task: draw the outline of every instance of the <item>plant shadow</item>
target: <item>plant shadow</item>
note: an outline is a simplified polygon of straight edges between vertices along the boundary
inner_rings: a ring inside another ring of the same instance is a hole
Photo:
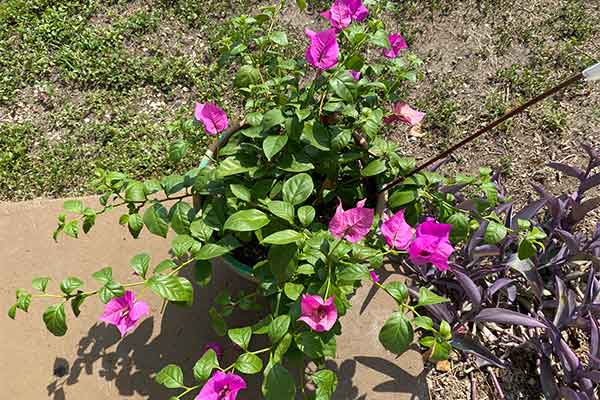
[[[54,377],[47,386],[48,396],[54,400],[71,400],[66,387],[78,384],[83,374],[96,376],[116,387],[121,397],[136,396],[151,400],[165,399],[180,393],[180,391],[167,389],[156,383],[153,378],[161,368],[171,363],[179,365],[183,370],[187,387],[194,385],[192,370],[195,363],[202,355],[204,346],[207,342],[214,341],[222,344],[228,342],[215,334],[211,327],[208,311],[213,304],[213,300],[221,290],[226,289],[233,293],[240,290],[248,290],[253,286],[228,270],[222,265],[215,265],[213,269],[213,279],[209,286],[202,288],[195,287],[194,304],[191,308],[167,305],[163,314],[147,318],[140,323],[135,330],[121,339],[116,328],[97,322],[79,342],[75,359],[69,361],[63,358],[56,358],[54,366]],[[254,312],[235,312],[229,320],[231,327],[249,325],[257,320]],[[240,350],[235,347],[224,345],[225,354],[222,364],[227,365],[238,357]],[[239,395],[255,392],[259,384],[257,375],[247,378],[248,390]],[[190,394],[185,398],[194,398]]]

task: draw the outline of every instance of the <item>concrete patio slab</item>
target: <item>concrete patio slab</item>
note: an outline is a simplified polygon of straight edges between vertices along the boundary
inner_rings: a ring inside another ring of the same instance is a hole
[[[52,303],[47,299],[34,299],[28,315],[18,312],[17,321],[9,320],[5,312],[14,301],[14,290],[19,287],[29,288],[33,276],[52,276],[52,292],[57,292],[59,280],[70,275],[82,277],[89,288],[97,287],[89,274],[106,266],[112,266],[115,277],[122,282],[136,281],[127,264],[131,256],[143,251],[150,254],[154,263],[168,257],[169,241],[143,233],[138,241],[131,239],[127,231],[116,223],[119,213],[114,211],[98,219],[97,225],[91,233],[78,239],[62,237],[57,244],[50,238],[64,200],[39,200],[29,202],[0,204],[0,278],[4,283],[0,291],[2,314],[0,326],[0,351],[3,361],[0,365],[0,380],[4,383],[2,396],[8,399],[36,400],[50,398],[54,400],[143,399],[166,399],[175,392],[160,387],[151,379],[160,367],[170,363],[180,363],[189,379],[193,363],[201,356],[204,343],[218,339],[211,330],[206,312],[219,290],[226,286],[235,290],[249,285],[217,263],[210,287],[195,290],[195,305],[188,309],[170,306],[161,314],[161,301],[150,292],[141,294],[151,307],[151,316],[143,321],[133,333],[120,340],[115,328],[97,322],[103,306],[96,298],[84,303],[79,319],[67,312],[69,330],[63,338],[56,338],[45,330],[42,320],[43,309]],[[338,390],[333,398],[339,400],[427,399],[427,390],[421,357],[416,351],[410,350],[398,359],[386,352],[377,341],[377,332],[395,305],[387,296],[371,289],[370,285],[360,289],[353,299],[355,306],[344,319],[344,333],[338,340],[338,357],[328,365],[339,372]],[[242,315],[235,321],[240,325],[251,322],[252,315]],[[258,399],[247,390],[240,393],[239,399]],[[97,205],[97,197],[83,198],[88,205]],[[249,379],[250,386],[256,388],[256,379]]]

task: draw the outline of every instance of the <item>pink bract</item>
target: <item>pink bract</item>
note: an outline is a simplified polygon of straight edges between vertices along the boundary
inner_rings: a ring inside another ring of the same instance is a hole
[[[225,112],[221,108],[214,104],[210,103],[196,103],[195,108],[195,118],[203,124],[206,131],[209,135],[215,135],[225,130],[228,126],[228,118]]]
[[[372,271],[370,271],[370,276],[373,282],[375,283],[379,283],[380,279],[376,272]]]
[[[319,32],[314,32],[307,28],[304,33],[310,38],[311,43],[307,49],[305,57],[308,63],[320,70],[327,70],[336,66],[338,62],[339,50],[339,46],[337,42],[336,32],[334,28]]]
[[[337,30],[338,32],[350,25],[353,20],[360,22],[366,19],[369,13],[366,7],[362,4],[361,0],[335,0],[330,9],[322,13],[320,15],[329,20],[333,28]]]
[[[409,248],[414,236],[414,229],[405,221],[404,214],[404,210],[400,210],[391,217],[385,219],[381,226],[381,231],[387,243],[390,248],[400,250],[405,250]]]
[[[361,75],[360,71],[353,70],[349,70],[350,75],[356,80],[360,80]]]
[[[374,209],[364,208],[365,200],[357,202],[356,207],[345,211],[342,206],[341,201],[339,203],[335,213],[329,224],[329,232],[337,239],[344,238],[350,242],[355,243],[363,239],[370,232],[374,217]]]
[[[409,258],[414,264],[419,265],[430,262],[439,270],[443,271],[448,269],[448,259],[454,250],[449,240],[449,236],[452,225],[439,223],[433,218],[427,218],[424,222],[417,226],[415,239],[408,250]]]
[[[125,291],[123,296],[111,299],[106,305],[100,319],[102,321],[116,326],[122,336],[134,330],[137,323],[141,318],[149,313],[149,307],[144,301],[136,301],[135,294],[130,291]]]
[[[208,342],[204,347],[203,352],[205,352],[211,349],[216,353],[217,359],[220,359],[223,355],[223,350],[221,346],[218,343],[214,342]]]
[[[301,301],[301,316],[297,321],[304,321],[313,331],[320,332],[329,331],[333,326],[337,319],[337,310],[334,303],[334,297],[329,297],[325,302],[320,296],[303,294]]]
[[[235,400],[240,390],[246,389],[247,385],[243,378],[233,373],[225,373],[221,371],[216,371],[208,381],[204,385],[200,392],[194,400]]]
[[[394,104],[392,108],[392,114],[384,119],[385,124],[390,124],[399,121],[408,125],[413,126],[418,124],[424,119],[425,113],[421,112],[410,107],[407,103],[401,101]]]
[[[384,56],[391,59],[396,58],[403,49],[407,49],[408,45],[406,41],[399,33],[393,33],[395,34],[390,34],[388,38],[390,43],[390,49],[385,49],[383,53]]]

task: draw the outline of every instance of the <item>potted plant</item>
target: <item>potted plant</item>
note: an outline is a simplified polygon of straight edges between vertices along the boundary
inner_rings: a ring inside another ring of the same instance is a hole
[[[240,347],[243,352],[232,365],[221,365],[219,345],[211,345],[193,368],[196,386],[184,386],[182,369],[175,364],[164,366],[156,375],[157,382],[178,391],[174,398],[233,399],[246,387],[244,375],[263,373],[262,394],[268,399],[294,399],[299,384],[288,368],[296,360],[315,362],[318,370],[310,376],[317,399],[331,398],[338,379],[323,363],[335,354],[336,339],[356,288],[361,284],[375,284],[398,304],[379,333],[380,344],[395,355],[406,351],[419,332],[419,344],[431,361],[446,360],[453,348],[476,354],[496,365],[504,364],[463,333],[469,321],[523,322],[515,311],[478,313],[482,302],[475,304],[482,275],[474,276],[464,269],[517,245],[524,260],[545,249],[545,233],[528,221],[534,214],[522,213],[508,227],[499,217],[510,205],[491,169],[482,169],[477,176],[444,176],[432,170],[420,172],[391,187],[389,183],[415,169],[415,160],[402,154],[398,145],[385,138],[386,127],[401,123],[417,126],[425,115],[407,105],[398,94],[419,77],[420,60],[408,51],[406,42],[399,33],[389,33],[378,16],[382,3],[374,1],[368,8],[358,0],[336,0],[323,15],[332,27],[322,31],[305,30],[307,46],[304,60],[288,59],[286,33],[272,30],[284,4],[263,8],[259,15],[232,19],[230,33],[222,43],[221,66],[237,65],[233,82],[243,103],[241,122],[232,121],[220,106],[211,102],[196,103],[194,113],[198,134],[217,137],[198,166],[183,174],[141,181],[115,171],[98,170],[92,184],[100,194],[101,209],[88,207],[78,200],[66,201],[55,233],[74,237],[93,228],[96,218],[110,209],[123,208],[119,221],[136,239],[143,229],[162,237],[170,235],[173,256],[151,267],[148,254],[134,255],[129,264],[140,280],[126,285],[115,281],[109,267],[92,274],[98,288],[84,291],[82,279],[70,276],[60,283],[60,294],[47,293],[50,277],[34,278],[35,293],[19,289],[9,315],[14,319],[17,309],[27,311],[33,298],[57,298],[61,301],[48,307],[43,318],[47,329],[59,337],[67,332],[67,301],[76,317],[82,303],[96,296],[106,305],[101,320],[117,327],[123,336],[135,329],[137,322],[149,313],[148,306],[134,295],[137,288],[146,287],[166,301],[183,306],[191,305],[194,287],[209,284],[213,259],[222,257],[233,270],[256,282],[256,291],[221,303],[210,310],[214,330]],[[387,259],[411,274],[419,286],[380,282],[378,270]],[[234,308],[253,309],[258,302],[269,305],[253,326],[229,326],[228,317]],[[446,288],[460,288],[476,307],[467,313],[444,305],[456,294]],[[171,159],[178,162],[192,144],[180,139],[168,148]],[[252,338],[263,334],[271,344],[256,350]],[[186,267],[195,271],[195,283],[177,274]],[[485,289],[490,297],[509,284]],[[539,327],[535,317],[522,316],[530,326]]]

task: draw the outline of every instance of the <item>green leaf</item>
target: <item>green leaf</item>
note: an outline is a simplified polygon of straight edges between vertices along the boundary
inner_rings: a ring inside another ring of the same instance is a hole
[[[209,311],[209,316],[211,321],[211,325],[217,335],[222,336],[226,335],[227,329],[227,324],[222,315],[213,307]]]
[[[80,308],[87,296],[81,295],[77,295],[76,297],[72,298],[71,303],[72,311],[76,318],[80,315]]]
[[[288,350],[293,340],[293,336],[288,331],[279,342],[277,345],[273,354],[273,363],[281,362],[285,354]]]
[[[380,159],[377,159],[372,161],[361,171],[361,175],[364,176],[374,176],[382,173],[386,171],[386,165],[385,161]]]
[[[28,293],[24,292],[19,293],[19,292],[16,304],[17,307],[25,312],[28,312],[29,307],[31,303],[32,295]]]
[[[270,221],[268,217],[261,211],[254,209],[245,210],[239,211],[230,216],[225,222],[224,227],[225,230],[242,231],[255,231],[267,225]]]
[[[536,255],[537,251],[537,250],[534,244],[530,241],[526,239],[524,239],[519,243],[518,250],[518,257],[520,260],[524,260]]]
[[[262,122],[263,116],[261,113],[257,112],[253,112],[246,115],[246,121],[252,126],[260,126]]]
[[[282,113],[280,109],[273,109],[268,111],[263,115],[263,119],[262,124],[264,130],[269,129],[275,126],[283,124],[285,122],[285,118]]]
[[[183,201],[179,201],[171,208],[169,217],[171,221],[171,226],[174,231],[179,234],[188,234],[191,222],[194,217],[194,211],[191,205]]]
[[[16,315],[17,305],[15,304],[11,306],[8,311],[8,316],[12,319],[14,320],[16,317]]]
[[[195,241],[191,236],[183,234],[179,234],[173,239],[171,243],[171,248],[173,253],[175,257],[182,258],[186,256],[192,249],[197,242],[199,247],[200,243]]]
[[[131,202],[144,202],[146,199],[145,187],[143,183],[136,181],[131,181],[127,186],[125,193],[125,200]]]
[[[430,358],[433,362],[438,361],[447,360],[453,347],[449,343],[436,341],[432,347],[432,352]]]
[[[264,389],[265,400],[295,400],[296,389],[294,380],[289,371],[277,362],[269,371],[265,378]]]
[[[345,101],[349,103],[353,102],[353,97],[352,93],[341,79],[337,78],[332,78],[329,83],[331,88],[336,95]]]
[[[99,291],[99,297],[102,303],[106,304],[113,298],[123,296],[125,291],[122,285],[112,281],[108,281]]]
[[[61,282],[60,287],[61,291],[66,294],[69,295],[74,290],[83,286],[83,282],[78,278],[74,277],[68,277]]]
[[[288,45],[288,41],[287,36],[284,32],[279,31],[273,32],[271,32],[270,39],[272,42],[281,46],[286,46]]]
[[[295,258],[297,251],[297,246],[294,244],[288,244],[286,245],[272,245],[269,249],[267,258],[272,272],[276,279],[280,284],[288,280],[290,276],[292,276],[297,266]]]
[[[183,373],[180,367],[174,364],[169,364],[159,371],[154,380],[159,384],[171,389],[176,388],[184,387],[183,377]]]
[[[329,400],[335,391],[337,384],[337,378],[336,373],[332,371],[327,369],[322,370],[318,371],[312,375],[312,379],[316,387],[316,395],[315,400]]]
[[[144,182],[145,191],[146,195],[148,195],[156,193],[162,190],[162,186],[160,182],[158,180],[154,179],[149,179],[145,181]]]
[[[301,332],[295,336],[295,340],[296,344],[301,351],[306,354],[309,358],[314,359],[323,358],[323,343],[317,333],[310,331]]]
[[[408,290],[406,285],[402,282],[394,281],[395,282],[390,282],[383,285],[390,295],[400,303],[405,303],[408,298]]]
[[[193,300],[193,288],[190,282],[186,278],[174,276],[162,275],[154,275],[146,281],[146,285],[154,292],[158,295],[167,300],[177,302],[181,302],[190,305]]]
[[[177,267],[177,264],[173,261],[169,259],[160,262],[154,269],[154,273],[161,273],[168,270],[171,270]]]
[[[63,228],[64,233],[73,238],[77,238],[79,233],[78,222],[77,220],[72,220],[64,225]]]
[[[263,141],[262,145],[263,151],[265,155],[269,161],[279,152],[284,148],[288,141],[288,136],[284,134],[285,135],[273,135],[266,137]]]
[[[452,333],[451,328],[448,322],[444,320],[442,320],[440,324],[440,327],[439,332],[442,338],[446,340],[451,340],[452,338]]]
[[[387,32],[383,30],[378,30],[373,34],[371,35],[370,40],[371,43],[381,48],[390,49],[391,47],[388,36]]]
[[[313,275],[315,272],[314,268],[312,265],[308,264],[303,264],[298,267],[296,271],[297,274],[308,275]]]
[[[456,242],[464,240],[468,237],[470,230],[469,218],[465,214],[461,213],[456,213],[448,218],[447,223],[451,224],[452,226],[450,237],[451,241]]]
[[[403,191],[397,191],[392,194],[389,199],[389,206],[394,209],[396,209],[406,205],[412,202],[418,198],[418,194],[416,190],[407,190]]]
[[[169,227],[168,217],[168,213],[165,207],[160,203],[155,203],[146,210],[143,217],[143,221],[146,226],[150,232],[166,239]]]
[[[67,211],[73,213],[79,214],[83,213],[84,207],[85,209],[83,202],[80,200],[66,200],[63,204],[63,208]]]
[[[507,228],[502,224],[498,223],[494,221],[489,221],[485,231],[484,237],[485,241],[489,244],[497,244],[505,238],[507,234]]]
[[[299,240],[303,238],[303,235],[300,233],[290,229],[286,229],[272,234],[263,239],[263,243],[279,245],[294,243]]]
[[[66,316],[64,308],[64,304],[56,304],[51,306],[46,309],[43,315],[43,320],[47,328],[53,335],[58,336],[64,336],[67,331]]]
[[[304,290],[304,286],[301,284],[297,284],[289,282],[287,282],[284,286],[284,292],[287,297],[294,301],[298,299]]]
[[[212,372],[212,370],[219,367],[219,363],[215,351],[212,349],[208,349],[203,355],[195,364],[193,370],[194,378],[201,382],[208,380]]]
[[[356,281],[364,279],[369,277],[369,272],[366,266],[359,264],[339,264],[338,270],[337,277],[339,281]]]
[[[247,350],[252,334],[252,327],[244,327],[242,328],[234,328],[228,330],[227,334],[232,341],[240,347],[245,350]]]
[[[294,222],[294,206],[287,202],[283,201],[276,200],[268,203],[268,207],[269,211],[278,217],[283,219],[293,224]]]
[[[230,235],[226,235],[217,243],[209,243],[202,246],[200,250],[194,255],[196,260],[207,260],[215,258],[223,255],[230,252],[236,248],[240,246],[239,241],[234,237]]]
[[[237,72],[234,79],[234,83],[235,87],[240,88],[246,88],[251,85],[256,84],[260,82],[260,74],[259,70],[254,67],[250,65],[242,65]]]
[[[144,222],[141,216],[137,213],[133,214],[128,215],[128,220],[127,222],[129,231],[133,238],[138,238],[140,233],[143,228],[144,224]]]
[[[428,289],[421,287],[419,293],[419,299],[417,305],[414,307],[418,307],[427,305],[438,304],[442,303],[449,302],[449,299],[440,296],[434,293]]]
[[[230,189],[234,196],[241,200],[245,201],[246,202],[251,202],[252,198],[250,190],[243,185],[241,184],[230,184]]]
[[[414,325],[420,328],[424,329],[428,331],[432,331],[434,330],[433,326],[433,322],[431,318],[426,316],[416,316],[413,321]]]
[[[168,154],[169,154],[169,158],[172,162],[176,163],[180,162],[184,155],[190,144],[186,140],[180,139],[170,144]]]
[[[150,262],[150,256],[145,253],[141,253],[134,256],[129,262],[130,267],[141,277],[145,279],[146,275]]]
[[[199,260],[195,262],[194,269],[194,277],[196,282],[199,286],[203,287],[207,286],[210,282],[212,278],[212,265],[210,261],[204,260]]]
[[[307,7],[306,1],[304,0],[296,0],[296,3],[299,8],[303,11],[305,11]]]
[[[293,205],[297,205],[302,203],[309,198],[313,191],[314,185],[311,176],[305,173],[301,173],[285,181],[283,185],[283,199]]]
[[[46,292],[47,286],[51,278],[47,277],[37,277],[32,280],[32,287],[35,289],[44,293]]]
[[[315,217],[316,213],[315,208],[309,205],[306,205],[299,208],[297,214],[298,212],[298,218],[303,226],[307,226],[311,224]]]
[[[110,267],[106,267],[102,269],[93,273],[92,272],[92,277],[98,281],[104,284],[108,282],[112,281],[112,268]]]
[[[379,340],[386,349],[391,352],[396,354],[400,354],[406,351],[413,341],[413,329],[410,321],[405,318],[401,312],[394,312],[390,318],[385,323],[379,333]]]
[[[290,324],[291,320],[289,315],[281,315],[276,318],[270,323],[268,331],[268,335],[272,343],[277,343],[288,331]]]
[[[161,184],[166,195],[169,196],[181,190],[185,187],[185,180],[184,176],[180,175],[170,175],[163,178],[162,177]]]
[[[197,219],[190,224],[190,234],[195,238],[199,240],[204,242],[209,241],[214,230],[201,219]]]
[[[246,374],[255,374],[261,371],[263,366],[262,360],[256,355],[251,353],[244,353],[238,357],[235,363],[235,369],[240,372]]]

